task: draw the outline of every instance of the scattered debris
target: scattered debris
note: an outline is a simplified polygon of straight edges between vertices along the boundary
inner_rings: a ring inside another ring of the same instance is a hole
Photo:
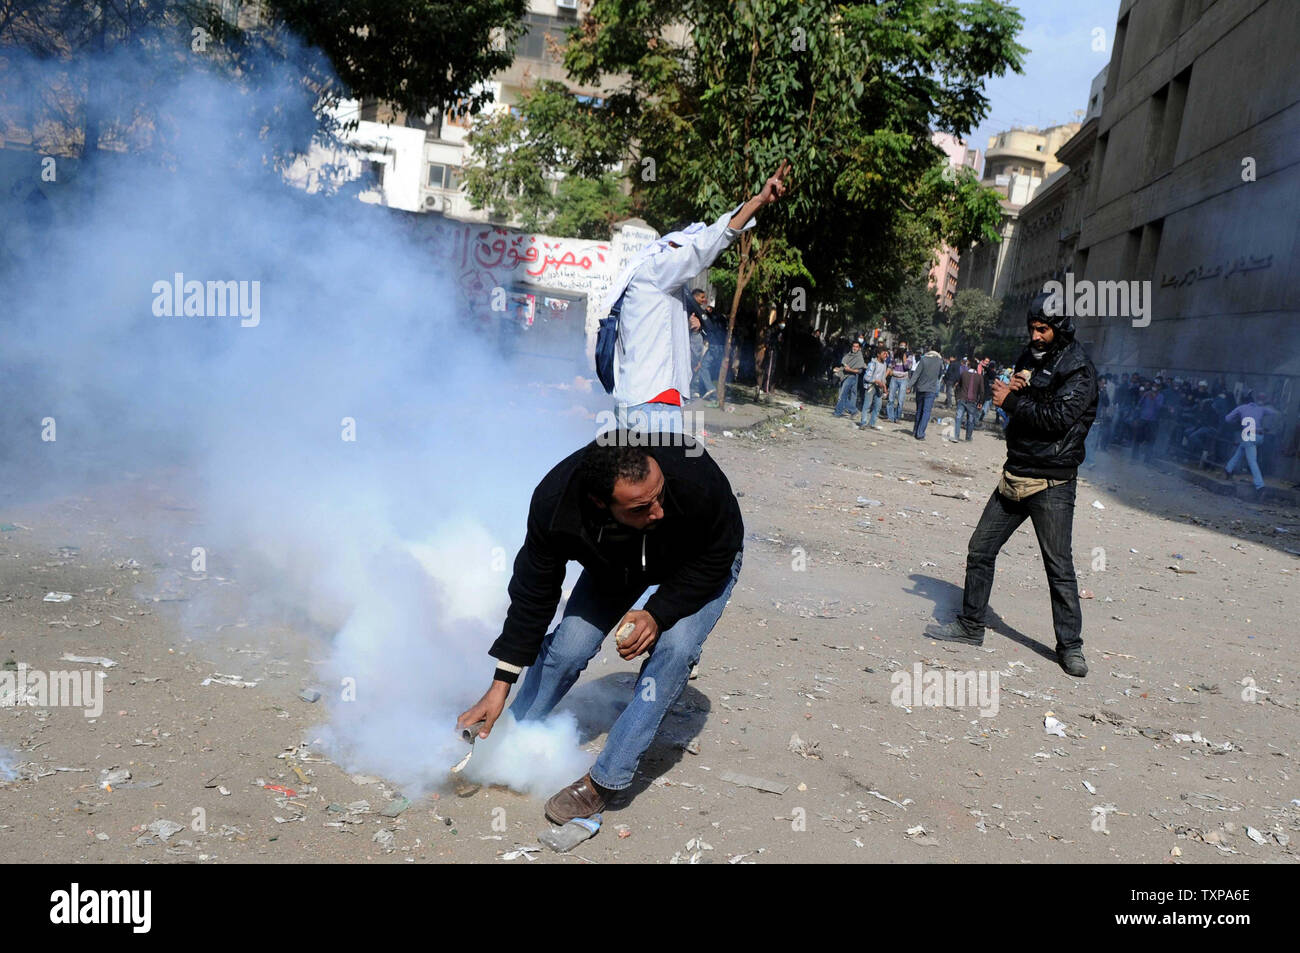
[[[573,818],[561,827],[553,827],[538,835],[539,842],[557,853],[566,853],[597,834],[601,826],[602,814],[596,814],[586,818]]]
[[[102,789],[111,791],[113,785],[117,785],[129,780],[131,777],[131,772],[126,768],[115,768],[101,770],[101,774],[99,784]]]
[[[1052,712],[1047,712],[1044,721],[1044,729],[1045,733],[1051,734],[1062,738],[1066,738],[1065,725],[1056,718]]]
[[[102,665],[105,668],[110,668],[119,664],[115,661],[104,657],[99,657],[79,656],[68,653],[64,653],[60,658],[61,661],[67,661],[79,663]]]
[[[513,850],[505,852],[499,854],[500,859],[506,861],[512,861],[522,856],[531,861],[535,859],[531,855],[540,851],[541,848],[528,846],[517,846]]]
[[[321,698],[321,692],[314,689],[303,689],[298,693],[298,697],[305,702],[314,703]]]
[[[388,804],[384,809],[379,812],[380,816],[387,818],[396,818],[411,806],[411,801],[404,797],[399,797]]]
[[[820,742],[807,742],[802,740],[797,733],[793,733],[787,746],[790,751],[806,759],[814,759],[821,760],[822,756],[819,750]]]
[[[221,685],[234,687],[249,688],[256,687],[258,681],[246,681],[237,675],[227,675],[220,673],[214,673],[213,675],[206,678],[199,684],[205,687],[211,685]]]
[[[52,591],[46,594],[42,601],[49,603],[61,603],[70,601],[73,598],[71,594],[66,592]]]
[[[753,788],[764,792],[782,795],[788,790],[788,785],[730,771],[724,771],[719,776],[720,780],[739,786]]]
[[[939,846],[939,841],[935,838],[921,825],[917,825],[906,830],[905,835],[909,840],[922,846]]]

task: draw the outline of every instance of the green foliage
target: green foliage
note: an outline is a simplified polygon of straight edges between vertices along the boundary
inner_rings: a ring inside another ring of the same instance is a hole
[[[997,326],[1002,310],[1001,302],[979,289],[969,288],[957,292],[948,311],[948,325],[953,333],[953,344],[960,344],[967,353],[976,350],[981,350]]]
[[[478,112],[491,97],[483,82],[512,62],[514,41],[520,33],[527,0],[479,0],[471,4],[445,0],[276,0],[212,3],[199,0],[158,0],[112,3],[81,0],[0,0],[0,110],[30,128],[48,153],[76,154],[99,147],[155,152],[166,162],[171,121],[161,108],[167,90],[198,70],[219,74],[245,89],[271,89],[273,97],[245,97],[266,159],[281,168],[316,141],[333,144],[342,125],[329,112],[343,97],[385,101],[414,116],[447,109]],[[93,55],[119,53],[133,62],[130,86],[114,85],[114,101],[93,81]],[[45,62],[44,82],[30,81],[23,53]],[[36,95],[10,98],[9,91],[26,87]],[[61,75],[50,81],[50,63],[58,64]]]
[[[475,0],[471,3],[441,0],[263,0],[275,24],[282,24],[309,44],[324,51],[337,74],[344,95],[387,102],[416,117],[458,105],[465,111],[475,114],[492,98],[484,83],[514,60],[514,42],[522,31],[522,18],[527,8],[526,0]]]
[[[649,222],[662,226],[683,217],[711,220],[757,189],[783,157],[793,161],[792,194],[763,216],[762,236],[784,239],[757,252],[759,284],[764,269],[791,269],[787,254],[797,249],[810,281],[832,294],[849,280],[866,291],[886,295],[900,288],[941,243],[960,245],[996,230],[997,198],[967,176],[946,180],[940,173],[945,157],[929,140],[933,128],[967,134],[987,111],[983,77],[1019,68],[1023,50],[1012,40],[1021,21],[1014,8],[988,0],[899,0],[886,5],[805,0],[597,0],[566,52],[566,66],[577,81],[593,84],[620,77],[605,93],[603,148],[620,141],[632,169],[633,191]],[[690,25],[685,42],[672,43],[663,32],[673,22]],[[644,178],[644,158],[654,159],[655,178]]]
[[[633,203],[623,187],[622,177],[590,159],[600,155],[597,108],[570,95],[562,84],[545,81],[527,92],[515,109],[499,111],[479,119],[466,139],[473,150],[465,168],[465,190],[475,208],[489,208],[493,214],[518,220],[525,229],[583,238],[608,238],[612,224],[633,214]]]
[[[913,351],[927,351],[939,336],[935,325],[938,312],[935,293],[928,283],[927,277],[923,275],[908,282],[894,295],[886,312],[888,326],[899,342],[906,342]]]

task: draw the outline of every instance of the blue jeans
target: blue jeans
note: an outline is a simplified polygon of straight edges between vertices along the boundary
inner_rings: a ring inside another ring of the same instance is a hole
[[[978,407],[977,403],[970,401],[958,400],[954,431],[954,439],[959,438],[961,428],[965,428],[967,442],[972,440]]]
[[[985,614],[993,584],[996,558],[1000,550],[1026,518],[1030,519],[1037,536],[1049,585],[1057,650],[1082,646],[1082,623],[1076,575],[1072,559],[1072,525],[1076,493],[1076,480],[1071,481],[1048,488],[1019,501],[1011,501],[994,490],[969,541],[962,609],[957,621],[972,635],[983,637]]]
[[[867,392],[864,397],[859,426],[867,425],[875,426],[881,409],[884,403],[885,395],[872,383],[867,388]],[[869,411],[870,418],[869,425],[867,419]]]
[[[625,429],[632,429],[644,432],[684,433],[684,421],[681,406],[672,404],[648,402],[634,405],[617,405],[616,414],[619,426]]]
[[[918,439],[925,439],[926,431],[929,421],[932,408],[935,402],[936,392],[916,392],[916,420],[914,424],[914,436]]]
[[[841,385],[838,400],[834,412],[835,416],[851,415],[855,412],[857,403],[856,395],[858,383],[856,375],[847,375]]]
[[[1243,455],[1250,470],[1255,488],[1261,490],[1264,486],[1264,481],[1257,460],[1258,441],[1246,441],[1242,440],[1239,444],[1235,452],[1224,468],[1228,474],[1232,474],[1240,463]]]
[[[736,554],[729,578],[701,609],[661,633],[641,666],[630,703],[610,728],[605,745],[589,774],[600,786],[618,791],[632,785],[639,762],[654,738],[664,717],[683,692],[691,669],[699,660],[704,642],[723,612],[741,568],[743,551]],[[529,668],[509,711],[520,721],[545,718],[576,682],[613,627],[635,603],[605,595],[585,570],[577,581],[558,626],[545,637],[538,658]]]
[[[898,422],[902,415],[902,408],[906,387],[906,378],[890,377],[887,409],[887,415],[890,422],[894,423]]]

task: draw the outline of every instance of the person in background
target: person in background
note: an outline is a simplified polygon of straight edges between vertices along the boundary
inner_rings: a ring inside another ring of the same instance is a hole
[[[1164,397],[1159,383],[1154,383],[1149,387],[1140,387],[1133,434],[1130,459],[1136,461],[1139,453],[1139,448],[1143,448],[1143,460],[1150,463],[1155,445],[1157,423],[1164,404]]]
[[[857,406],[857,393],[859,381],[865,369],[865,364],[861,351],[861,343],[854,338],[849,352],[844,355],[837,371],[837,377],[841,382],[838,400],[833,413],[833,417],[852,416]]]
[[[980,363],[980,371],[983,381],[982,406],[981,406],[979,422],[982,426],[992,409],[992,384],[996,377],[997,365],[989,357],[985,357]]]
[[[608,315],[618,301],[622,301],[614,370],[613,397],[620,421],[628,421],[633,415],[653,422],[641,428],[682,433],[684,425],[681,409],[683,398],[689,394],[691,376],[690,335],[684,289],[686,282],[705,269],[746,230],[755,227],[755,215],[785,195],[790,164],[784,160],[758,193],[708,226],[700,221],[673,231],[643,248],[611,287],[602,313]]]
[[[889,373],[889,386],[887,410],[888,419],[892,423],[897,423],[902,418],[903,404],[906,394],[908,380],[910,372],[906,351],[901,347],[895,350]]]
[[[909,378],[909,388],[915,393],[916,407],[916,418],[913,429],[914,439],[924,440],[931,413],[938,391],[941,376],[944,372],[944,361],[936,348],[932,347],[917,362]]]
[[[945,401],[944,408],[952,408],[955,388],[960,378],[961,368],[955,356],[948,358],[942,376],[942,389]]]
[[[882,347],[867,366],[863,376],[864,382],[864,396],[858,429],[882,429],[877,422],[880,411],[886,399],[888,370],[887,360],[889,351]],[[868,422],[868,412],[870,412],[870,419]]]
[[[1232,480],[1234,472],[1244,456],[1252,476],[1257,497],[1262,498],[1266,489],[1258,461],[1258,454],[1271,424],[1270,418],[1278,416],[1277,410],[1273,408],[1269,394],[1263,394],[1234,408],[1224,419],[1226,424],[1241,426],[1238,445],[1233,455],[1224,468],[1226,479]]]
[[[706,369],[706,358],[709,348],[700,318],[695,314],[691,314],[689,318],[691,332],[690,339],[692,368],[691,387],[692,395],[707,399],[716,392],[708,377]]]
[[[984,381],[983,375],[973,367],[969,366],[969,362],[964,362],[957,385],[957,411],[954,426],[953,442],[957,442],[964,424],[967,442],[972,440],[978,406],[983,393]]]

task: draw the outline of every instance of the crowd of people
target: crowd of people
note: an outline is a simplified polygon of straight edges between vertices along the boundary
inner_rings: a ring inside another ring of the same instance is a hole
[[[904,343],[894,349],[868,343],[864,335],[850,336],[847,347],[827,373],[838,383],[838,394],[832,416],[852,418],[860,410],[859,429],[882,429],[878,422],[882,411],[890,424],[905,420],[908,393],[913,396],[913,437],[924,440],[941,396],[943,409],[955,410],[955,427],[950,440],[973,440],[973,434],[996,410],[998,424],[1005,429],[1007,415],[993,404],[993,383],[1010,381],[1010,367],[1001,367],[989,357],[943,357],[936,346],[916,353]]]
[[[1229,480],[1243,466],[1249,469],[1257,492],[1264,488],[1263,473],[1275,468],[1279,449],[1276,437],[1280,415],[1267,392],[1238,388],[1235,395],[1220,378],[1212,385],[1206,380],[1147,378],[1133,372],[1127,376],[1114,374],[1101,375],[1098,419],[1089,438],[1098,450],[1111,452],[1128,447],[1131,459],[1149,462],[1160,458],[1210,469],[1218,467]]]

